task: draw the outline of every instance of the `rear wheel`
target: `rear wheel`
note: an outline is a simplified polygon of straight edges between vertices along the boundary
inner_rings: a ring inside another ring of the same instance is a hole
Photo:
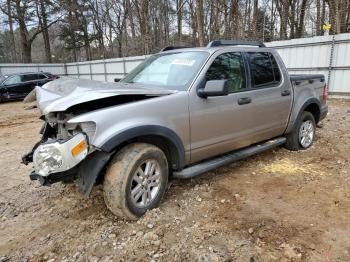
[[[301,116],[300,119],[298,119],[294,130],[289,134],[287,136],[286,148],[290,150],[296,151],[297,150],[303,150],[309,148],[313,143],[315,136],[316,125],[314,117],[310,112],[304,111]]]
[[[141,143],[136,143],[127,146],[115,155],[106,173],[104,181],[104,195],[105,203],[111,212],[120,217],[130,219],[136,219],[144,214],[148,210],[152,209],[158,206],[165,192],[168,180],[168,163],[165,154],[157,147],[149,144]]]

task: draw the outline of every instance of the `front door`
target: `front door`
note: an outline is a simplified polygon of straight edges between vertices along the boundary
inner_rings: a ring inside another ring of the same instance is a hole
[[[236,103],[237,97],[242,92],[247,91],[246,70],[243,54],[239,52],[223,52],[211,58],[210,66],[205,69],[205,73],[201,77],[199,88],[203,88],[206,81],[213,80],[228,80],[229,90],[229,95],[225,96],[202,98],[198,97],[196,90],[191,90],[190,95],[190,116],[191,138],[191,162],[193,163],[223,153],[230,151],[240,146],[240,138],[244,136],[249,120],[245,119],[241,119],[242,113],[245,109],[245,106]]]
[[[22,75],[15,75],[8,77],[4,82],[2,89],[2,95],[4,99],[17,99],[22,97],[22,95],[24,88],[22,79]]]

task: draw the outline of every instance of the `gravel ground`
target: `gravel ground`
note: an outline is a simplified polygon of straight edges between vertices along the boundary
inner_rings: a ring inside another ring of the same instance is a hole
[[[74,185],[56,184],[50,187],[42,187],[28,179],[30,168],[20,164],[20,158],[39,138],[38,134],[41,124],[36,110],[25,110],[22,102],[0,104],[0,179],[0,261],[182,261],[350,261],[350,100],[330,100],[330,112],[322,128],[317,130],[317,140],[311,149],[300,152],[292,152],[279,148],[210,172],[191,180],[182,181],[172,180],[164,200],[158,209],[152,210],[136,222],[123,221],[114,217],[104,206],[101,186],[95,187],[89,199],[82,197],[76,190]]]

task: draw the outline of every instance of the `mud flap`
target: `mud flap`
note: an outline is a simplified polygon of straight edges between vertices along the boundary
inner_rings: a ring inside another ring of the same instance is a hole
[[[92,188],[98,176],[106,165],[110,159],[113,153],[108,153],[101,151],[96,151],[89,155],[88,155],[86,159],[81,164],[79,168],[78,176],[76,182],[79,191],[86,197],[90,195]]]

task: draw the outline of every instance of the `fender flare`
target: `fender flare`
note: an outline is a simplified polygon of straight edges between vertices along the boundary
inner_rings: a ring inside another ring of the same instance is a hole
[[[166,127],[157,125],[144,125],[142,126],[134,127],[123,131],[114,136],[104,143],[100,148],[102,150],[110,153],[114,150],[120,145],[124,143],[129,140],[135,139],[139,137],[146,136],[158,136],[164,139],[168,142],[168,145],[171,155],[174,170],[181,170],[185,165],[185,152],[183,143],[179,136],[172,130]]]
[[[309,105],[313,104],[317,104],[319,110],[321,113],[321,104],[319,100],[315,98],[308,98],[303,104],[299,110],[298,114],[297,115],[293,124],[293,128],[290,130],[294,130],[297,124],[298,120],[299,119],[300,119],[302,114]]]

